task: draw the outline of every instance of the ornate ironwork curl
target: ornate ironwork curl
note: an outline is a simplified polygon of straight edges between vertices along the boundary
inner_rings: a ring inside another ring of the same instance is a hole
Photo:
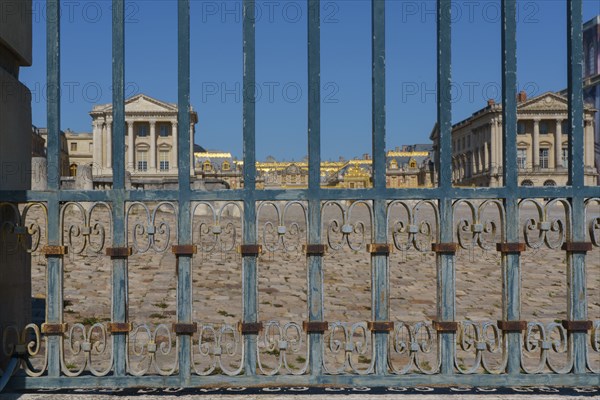
[[[108,228],[112,228],[112,213],[110,205],[104,202],[98,202],[94,203],[87,209],[81,203],[69,202],[63,205],[60,211],[60,221],[62,233],[62,245],[69,246],[69,254],[83,254],[86,249],[92,253],[99,254],[104,250],[106,239],[106,229],[103,222],[98,219],[94,219],[94,212],[101,208],[105,208],[108,212],[109,222]],[[67,224],[67,210],[72,209],[79,214],[80,219],[73,223]],[[93,236],[98,239],[92,240]]]
[[[571,207],[569,202],[565,199],[553,199],[543,204],[539,200],[533,199],[522,199],[519,204],[519,209],[522,210],[526,204],[532,204],[537,212],[537,215],[527,218],[523,227],[523,232],[526,244],[533,249],[538,249],[544,246],[551,249],[559,249],[565,241],[571,239]],[[560,203],[564,208],[564,219],[561,217],[553,217],[550,212],[553,207]]]
[[[335,251],[340,250],[347,244],[350,249],[356,251],[363,249],[367,242],[366,233],[366,224],[362,221],[358,221],[352,222],[352,214],[355,209],[362,205],[369,211],[369,217],[370,227],[373,227],[373,215],[370,202],[360,200],[353,202],[347,206],[338,201],[327,201],[322,206],[322,216],[326,209],[332,207],[339,210],[342,218],[341,221],[337,219],[331,219],[327,225],[326,232],[327,242],[330,248]],[[341,239],[337,240],[333,237],[341,235]],[[369,240],[372,240],[372,232],[370,232]]]
[[[234,251],[239,241],[237,229],[233,222],[223,222],[224,212],[228,207],[234,207],[242,215],[242,209],[238,203],[234,202],[227,202],[217,209],[211,202],[202,201],[198,203],[193,207],[192,218],[192,226],[194,226],[194,217],[201,206],[206,206],[210,213],[211,224],[204,222],[197,223],[197,229],[193,229],[193,235],[197,235],[197,239],[193,238],[193,242],[199,244],[199,249],[202,254],[210,254],[218,251],[225,253]],[[242,222],[242,230],[243,228],[243,220]],[[228,240],[223,239],[228,238]]]
[[[565,374],[572,370],[573,362],[572,353],[571,349],[572,345],[568,339],[567,333],[564,327],[558,322],[553,322],[546,325],[540,322],[533,321],[528,323],[528,325],[524,340],[524,351],[521,356],[521,366],[524,371],[529,374],[535,374],[543,372],[546,366],[554,373]],[[529,368],[525,363],[524,356],[528,353],[532,353],[539,350],[540,353],[537,365],[533,368]],[[567,363],[561,368],[555,365],[549,356],[550,351],[559,354],[565,354],[567,357]],[[558,338],[551,339],[553,331],[558,333]]]
[[[591,332],[589,336],[590,338],[591,351],[600,356],[600,320],[594,320]],[[593,373],[598,374],[600,373],[600,368],[594,368],[592,365],[592,361],[590,355],[590,351],[586,349],[586,354],[587,366],[589,370]]]
[[[304,365],[299,370],[291,367],[288,357],[295,355],[299,355],[304,341],[304,333],[301,325],[294,322],[288,322],[282,326],[278,321],[268,321],[264,323],[264,329],[258,339],[257,354],[257,359],[259,368],[262,373],[269,376],[280,373],[283,367],[287,373],[294,375],[301,375],[307,372],[309,356],[308,347],[306,349]],[[261,347],[263,351],[274,354],[277,358],[275,367],[270,370],[267,369],[261,358]]]
[[[110,353],[110,360],[107,364],[107,368],[100,370],[95,368],[92,362],[94,357],[103,355],[106,351],[108,347],[108,334],[105,325],[101,323],[95,323],[88,330],[82,323],[75,323],[70,328],[67,337],[61,340],[61,368],[63,373],[67,376],[73,377],[81,375],[87,367],[92,374],[96,376],[105,376],[110,372],[113,362],[113,352]],[[67,363],[65,359],[67,349],[73,358],[83,354],[83,362],[78,366],[71,361]],[[75,333],[79,333],[78,337]]]
[[[223,374],[230,376],[235,376],[240,374],[243,369],[243,363],[245,351],[244,341],[236,326],[228,324],[224,324],[217,328],[212,324],[199,324],[197,349],[198,347],[199,356],[209,360],[209,366],[204,370],[199,370],[197,365],[196,353],[192,350],[192,362],[193,370],[197,375],[204,376],[210,375],[216,372],[218,367]],[[240,362],[237,368],[231,369],[223,359],[224,356],[229,357],[235,357],[239,351]]]
[[[464,368],[459,362],[457,357],[455,357],[455,366],[458,371],[463,374],[475,374],[482,366],[485,372],[492,374],[498,374],[503,373],[507,365],[508,355],[507,343],[502,333],[495,322],[489,321],[481,322],[463,321],[459,323],[457,339],[458,344],[463,351],[470,352],[475,351],[475,359],[470,367]],[[492,354],[501,354],[502,358],[497,367],[492,367],[486,357],[487,353]]]
[[[163,220],[157,221],[158,211],[162,209],[169,209],[174,213],[175,236],[177,233],[177,207],[171,202],[159,202],[151,212],[146,203],[138,202],[133,202],[128,206],[125,218],[126,222],[127,244],[131,243],[134,253],[146,253],[151,249],[158,253],[163,253],[168,250],[172,241],[171,234],[171,227],[169,222]],[[146,225],[136,222],[132,227],[132,238],[129,237],[130,218],[136,209],[141,209],[146,218]],[[142,237],[146,237],[147,242],[143,246],[140,242]],[[165,243],[161,246],[157,237],[162,238]]]
[[[388,351],[388,361],[389,367],[392,373],[400,375],[406,374],[415,369],[421,373],[426,374],[434,374],[439,372],[441,361],[438,353],[436,357],[436,364],[429,368],[425,366],[426,362],[419,355],[431,353],[434,344],[436,340],[436,336],[433,332],[431,324],[426,322],[418,322],[413,325],[403,322],[396,322],[394,326],[393,336],[390,336]],[[409,360],[404,366],[397,368],[394,364],[392,357],[394,354],[408,356]]]
[[[35,221],[28,223],[27,220],[28,215],[32,210],[41,209],[45,223],[45,231],[47,231],[47,209],[45,203],[27,203],[21,212],[17,204],[5,202],[0,202],[0,210],[5,209],[10,210],[13,216],[13,220],[2,221],[0,228],[0,239],[1,245],[5,247],[8,253],[14,253],[20,248],[28,253],[33,253],[39,248],[42,237],[42,230],[39,223]],[[9,245],[10,241],[8,239],[9,235],[16,235],[17,239],[13,248]]]
[[[48,360],[47,345],[47,338],[42,339],[40,328],[35,323],[31,323],[20,329],[14,325],[10,325],[5,327],[2,333],[2,351],[5,356],[9,357],[16,353],[18,353],[30,359],[39,355],[43,347],[43,357],[42,362],[37,370],[28,359],[22,358],[19,363],[19,368],[23,368],[28,376],[37,377],[41,376],[46,372]]]
[[[600,198],[589,198],[585,203],[585,208],[586,222],[589,223],[588,230],[589,237],[592,244],[596,247],[600,247],[600,213],[596,214],[592,214],[591,209],[593,204],[596,204],[600,209]]]
[[[453,207],[456,216],[456,211],[460,205],[467,205],[470,212],[469,218],[461,218],[456,225],[456,234],[457,240],[462,249],[468,250],[477,246],[486,251],[495,250],[496,243],[505,241],[505,213],[504,206],[500,200],[494,199],[486,200],[477,205],[471,200],[460,199],[454,202]],[[489,207],[497,209],[499,221],[485,218],[485,212]]]
[[[323,367],[326,373],[335,375],[342,374],[348,371],[356,374],[363,375],[371,374],[374,370],[375,354],[375,350],[372,344],[372,339],[366,322],[360,322],[352,324],[337,321],[329,323],[329,328],[325,340],[326,344],[323,348]],[[343,364],[337,368],[329,368],[326,356],[328,351],[334,358],[339,355],[343,356],[344,360]],[[365,368],[359,368],[353,356],[362,357],[366,357],[368,354],[370,357],[369,365]],[[342,340],[335,338],[338,333],[342,333]]]
[[[282,209],[280,202],[266,201],[260,203],[257,209],[257,221],[259,221],[262,211],[271,206],[275,211],[276,217],[275,221],[267,220],[262,227],[262,236],[263,248],[268,252],[273,253],[279,250],[288,253],[299,252],[304,244],[307,242],[307,229],[308,223],[306,207],[302,202],[296,201],[286,202]],[[290,221],[286,218],[293,207],[299,207],[302,211],[304,226],[295,221]],[[259,228],[257,223],[257,237],[259,234]]]
[[[173,345],[173,339],[170,327],[164,324],[160,324],[155,327],[154,331],[146,324],[141,324],[134,327],[129,334],[127,350],[126,363],[128,372],[135,376],[142,376],[148,373],[152,367],[157,374],[164,376],[172,375],[176,372],[178,364],[178,358],[179,340],[177,336],[175,339],[175,345]],[[170,356],[174,354],[174,360],[171,366],[165,366],[161,365],[160,358]],[[139,365],[143,366],[139,369],[135,369],[133,357],[137,357],[140,359],[134,361]],[[158,340],[160,334],[166,339]]]
[[[394,207],[400,207],[406,214],[406,219],[398,219],[392,223],[391,234],[394,245],[399,251],[407,251],[412,248],[420,252],[429,252],[431,249],[431,245],[436,239],[437,232],[439,232],[439,211],[435,202],[431,200],[422,200],[411,206],[407,201],[399,200],[389,202],[387,210],[387,218],[388,232],[390,228],[390,221]],[[433,210],[434,222],[421,217],[422,212],[425,207],[429,207]],[[407,239],[402,240],[403,236]]]

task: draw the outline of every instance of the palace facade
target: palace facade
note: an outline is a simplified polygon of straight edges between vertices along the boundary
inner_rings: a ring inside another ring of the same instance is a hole
[[[418,187],[432,187],[434,181],[432,156],[433,146],[426,144],[403,146],[387,152],[386,159],[388,167],[386,173],[388,187],[395,188]],[[228,152],[212,151],[195,152],[196,176],[202,179],[206,188],[226,188],[235,189],[243,187],[243,162],[235,159]],[[347,160],[341,159],[337,161],[322,161],[320,168],[320,178],[321,186],[327,188],[346,188],[355,189],[372,187],[372,160],[369,154],[364,154],[362,158]],[[308,161],[279,161],[273,158],[256,162],[256,188],[261,189],[303,189],[308,187]]]
[[[161,187],[171,184],[176,184],[178,175],[177,158],[177,146],[178,124],[177,119],[178,109],[176,104],[163,102],[143,94],[139,94],[130,98],[125,101],[125,170],[130,176],[132,187]],[[95,186],[102,185],[110,185],[112,181],[112,134],[113,130],[112,111],[112,103],[94,106],[91,112],[93,132],[92,137],[92,171]],[[197,113],[190,108],[190,126],[187,130],[190,136],[190,142],[194,144],[195,125],[198,121]],[[190,176],[194,176],[194,161],[193,157],[194,145],[190,149]]]
[[[528,100],[526,93],[522,92],[518,94],[517,115],[517,162],[519,174],[519,184],[523,186],[547,186],[566,185],[568,177],[567,163],[568,157],[568,133],[567,120],[568,104],[567,99],[555,93],[549,92]],[[452,152],[453,184],[460,186],[502,186],[502,151],[503,145],[502,106],[490,99],[487,106],[475,113],[469,118],[454,125],[452,129]],[[584,145],[585,185],[596,185],[597,171],[594,165],[594,118],[596,110],[587,104],[585,108]],[[435,125],[430,137],[437,149],[438,129]]]

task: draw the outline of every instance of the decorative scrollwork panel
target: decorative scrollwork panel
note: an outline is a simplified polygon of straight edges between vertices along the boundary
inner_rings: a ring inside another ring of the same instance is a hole
[[[81,323],[77,323],[70,326],[68,331],[61,342],[61,368],[64,375],[73,377],[82,375],[85,370],[96,376],[104,376],[108,374],[112,368],[113,362],[112,339],[107,331],[106,326],[102,323],[94,323],[91,325],[85,325]]]
[[[469,320],[460,322],[457,337],[457,350],[455,362],[455,366],[458,371],[463,374],[474,374],[482,371],[489,374],[498,374],[503,373],[506,367],[508,354],[506,339],[501,330],[497,327],[496,323],[491,321],[475,322]]]
[[[303,330],[301,324],[290,322],[283,324],[277,321],[265,321],[263,329],[258,338],[257,354],[258,366],[261,373],[265,375],[286,374],[301,375],[307,372],[309,354],[306,334]]]
[[[388,352],[388,360],[390,371],[395,374],[401,375],[412,373],[434,374],[439,372],[440,366],[439,348],[437,340],[437,335],[430,322],[418,322],[414,323],[396,322],[394,327],[394,331],[390,332]]]
[[[241,374],[243,370],[243,362],[245,351],[243,336],[240,333],[236,325],[226,324],[217,325],[209,323],[198,323],[198,331],[192,338],[193,347],[192,350],[192,363],[193,373],[203,376],[221,374],[231,376],[235,376]]]
[[[568,339],[567,332],[560,322],[553,322],[545,324],[537,321],[533,321],[528,323],[527,329],[524,333],[521,366],[525,372],[531,374],[549,372],[564,374],[571,371],[573,364],[572,353],[571,348],[572,344]]]
[[[171,331],[170,326],[163,324],[154,325],[146,324],[135,325],[128,336],[126,363],[128,372],[135,376],[139,376],[155,374],[166,376],[175,374],[178,369],[178,355],[179,341],[177,336]]]
[[[375,354],[371,332],[368,329],[367,322],[348,323],[346,322],[336,321],[329,323],[329,330],[324,334],[323,365],[324,371],[329,374],[335,375],[349,373],[361,375],[371,374],[374,370]]]

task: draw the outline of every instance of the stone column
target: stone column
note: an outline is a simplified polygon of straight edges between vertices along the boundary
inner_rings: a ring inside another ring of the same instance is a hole
[[[157,169],[156,160],[156,131],[155,129],[156,125],[156,121],[152,120],[150,122],[150,163],[149,170],[153,173],[155,173]]]
[[[554,145],[555,153],[554,151],[555,161],[555,169],[559,169],[563,167],[562,162],[562,119],[556,119],[556,128],[554,138]]]
[[[488,145],[488,141],[484,139],[483,148],[482,158],[483,164],[483,170],[487,172],[490,168],[489,163],[489,155],[488,157],[489,150]]]
[[[534,170],[538,170],[540,166],[539,153],[539,124],[540,120],[538,119],[534,119],[534,124],[532,141],[533,161],[533,166]]]
[[[98,121],[94,121],[93,124],[93,170],[101,169],[103,156],[102,151],[102,124]]]
[[[171,120],[172,138],[172,150],[171,161],[172,165],[175,170],[178,168],[178,124],[177,120],[173,120],[172,122]]]
[[[125,170],[134,171],[135,169],[134,151],[135,147],[134,142],[134,121],[129,120],[125,122],[127,122],[128,134],[128,161]]]
[[[106,166],[109,170],[112,169],[112,123],[111,121],[107,121],[106,126],[106,138],[107,142],[106,147]]]
[[[195,174],[194,165],[194,122],[190,123],[190,174],[193,175]]]
[[[594,167],[594,137],[593,120],[587,118],[584,122],[584,149],[585,161],[584,168],[590,167]]]
[[[495,119],[492,119],[490,123],[490,138],[491,148],[490,155],[491,173],[496,174],[497,172],[498,160],[496,156],[497,146],[498,143],[497,136],[496,124]]]

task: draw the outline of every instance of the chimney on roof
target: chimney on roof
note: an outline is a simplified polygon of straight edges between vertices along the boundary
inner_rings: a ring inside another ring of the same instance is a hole
[[[517,100],[519,103],[527,101],[527,93],[524,91],[520,91],[517,96]]]
[[[363,159],[365,160],[369,160],[370,158],[369,154],[368,153],[364,153],[363,155]]]
[[[487,105],[490,106],[496,105],[495,104],[495,100],[493,99],[488,99],[487,101]]]

